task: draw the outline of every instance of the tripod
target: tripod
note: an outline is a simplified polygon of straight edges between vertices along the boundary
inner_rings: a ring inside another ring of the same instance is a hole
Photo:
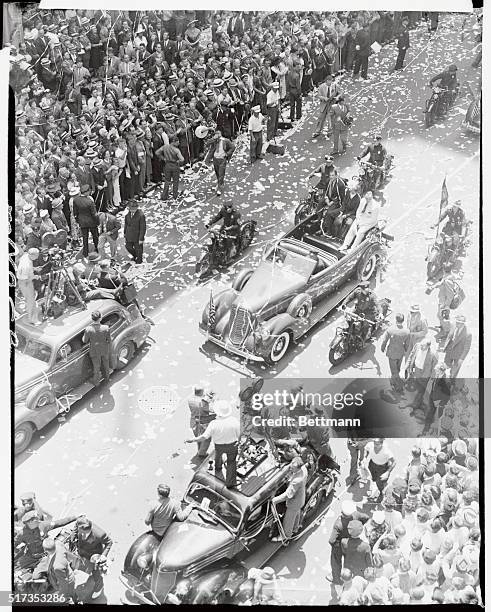
[[[48,274],[48,279],[45,292],[45,300],[43,310],[44,319],[47,319],[53,303],[53,300],[56,296],[62,294],[65,298],[65,284],[67,282],[77,301],[78,305],[87,310],[87,306],[81,296],[77,288],[64,267],[60,267],[51,270]]]

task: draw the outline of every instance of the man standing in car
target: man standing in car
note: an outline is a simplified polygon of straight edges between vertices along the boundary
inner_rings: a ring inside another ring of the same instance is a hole
[[[109,326],[101,324],[101,313],[98,311],[94,311],[91,316],[92,318],[92,324],[87,327],[83,335],[82,342],[89,344],[89,355],[92,362],[93,370],[92,382],[94,386],[98,386],[102,380],[108,380],[112,371],[110,367],[110,339]],[[103,372],[103,378],[101,381],[101,364]]]
[[[186,510],[182,510],[179,503],[170,497],[170,487],[165,484],[159,484],[157,488],[157,503],[153,503],[145,519],[145,524],[149,526],[156,537],[161,540],[173,520],[184,521],[189,515],[193,508],[190,504]]]
[[[273,498],[272,501],[275,505],[286,500],[286,511],[282,521],[282,525],[285,537],[289,540],[299,530],[300,526],[301,511],[305,503],[306,489],[306,485],[308,474],[307,469],[300,457],[295,457],[291,462],[289,468],[290,474],[289,485],[285,492]],[[271,540],[277,542],[282,541],[282,537],[278,536]]]

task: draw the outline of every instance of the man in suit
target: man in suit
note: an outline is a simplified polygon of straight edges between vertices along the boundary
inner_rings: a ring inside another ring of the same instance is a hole
[[[355,520],[363,524],[367,522],[369,518],[367,514],[360,512],[354,502],[350,500],[344,500],[341,506],[341,513],[336,520],[333,525],[332,531],[329,540],[331,547],[331,557],[330,561],[331,569],[331,574],[326,576],[327,579],[337,585],[341,584],[340,576],[342,567],[342,553],[341,544],[342,540],[348,537],[348,526],[350,522]]]
[[[332,104],[336,96],[340,94],[337,86],[333,81],[332,75],[327,75],[326,79],[319,86],[317,94],[317,98],[320,100],[319,115],[315,131],[312,137],[315,138],[320,135],[324,128],[325,123],[330,114]]]
[[[94,311],[91,316],[92,320],[92,324],[87,327],[81,340],[89,345],[89,355],[92,363],[93,369],[92,383],[97,386],[104,380],[108,380],[111,373],[110,362],[110,344],[111,340],[110,336],[109,327],[101,324],[102,314],[98,311]],[[101,379],[101,365],[103,372],[103,379]]]
[[[403,357],[406,353],[408,347],[410,332],[403,326],[404,320],[404,315],[399,313],[395,317],[396,325],[387,329],[382,342],[381,349],[388,357],[391,376],[391,386],[396,393],[401,393],[403,390],[403,383],[400,375],[400,371]]]
[[[367,79],[368,63],[368,59],[371,51],[370,46],[370,41],[369,26],[367,23],[363,28],[358,31],[355,38],[355,57],[353,71],[353,77],[357,77],[361,70],[361,76],[363,79]]]
[[[160,184],[162,180],[163,160],[157,153],[164,145],[169,144],[169,139],[167,135],[164,131],[161,123],[157,123],[152,136],[152,145],[153,155],[151,160],[152,164],[152,179],[155,184]]]
[[[438,361],[437,353],[432,349],[430,338],[424,338],[415,344],[409,356],[406,368],[407,377],[413,380],[416,386],[416,394],[413,401],[405,407],[412,407],[411,417],[416,410],[421,410],[424,396],[428,383],[433,374]]]
[[[109,552],[113,543],[111,538],[105,531],[85,517],[81,517],[77,519],[72,535],[73,540],[76,544],[75,552],[78,554],[82,561],[81,569],[91,575],[94,580],[94,592],[91,599],[97,598],[102,592],[104,587],[101,568],[105,564]],[[94,555],[97,555],[97,561],[94,561]]]
[[[360,537],[363,532],[363,525],[361,521],[357,520],[351,520],[348,524],[347,528],[348,532],[348,537],[341,540],[341,549],[343,560],[343,568],[351,570],[353,576],[363,576],[364,572],[368,567],[372,567],[372,555],[370,545]]]
[[[91,233],[94,246],[97,251],[98,245],[98,227],[99,223],[95,205],[93,198],[90,196],[91,188],[89,184],[82,184],[80,195],[73,198],[73,213],[76,221],[80,226],[83,242],[83,256],[87,258],[89,249],[88,242],[89,232]]]
[[[124,226],[125,247],[133,257],[136,264],[142,264],[143,247],[146,230],[146,221],[144,213],[139,207],[138,202],[131,200],[128,203],[129,210],[125,217]]]
[[[117,248],[117,242],[119,231],[121,224],[119,220],[112,214],[105,212],[98,213],[99,225],[99,235],[98,250],[101,257],[104,257],[106,244],[109,244],[111,259],[113,261],[115,260]]]
[[[456,378],[464,360],[469,352],[472,341],[472,335],[467,329],[465,316],[458,314],[455,318],[455,324],[450,330],[443,347],[445,355],[445,363],[450,369],[450,378]]]
[[[227,28],[227,32],[230,38],[237,35],[240,40],[243,36],[245,27],[244,21],[242,15],[242,11],[237,13],[233,13],[232,17],[229,20]]]
[[[162,34],[161,44],[165,60],[169,65],[175,61],[176,57],[176,42],[169,39],[169,34],[167,31],[163,31]]]
[[[406,52],[410,45],[409,36],[408,23],[408,19],[404,18],[402,21],[402,28],[397,38],[398,54],[394,70],[399,70],[403,69]]]
[[[228,138],[224,138],[220,130],[216,130],[214,139],[211,144],[209,155],[212,156],[214,169],[217,180],[217,186],[216,193],[219,197],[222,194],[226,168],[227,164],[231,157],[235,148],[234,144]]]

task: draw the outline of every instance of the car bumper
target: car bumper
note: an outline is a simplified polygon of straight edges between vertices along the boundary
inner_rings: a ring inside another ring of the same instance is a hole
[[[232,344],[225,342],[219,337],[215,335],[209,333],[207,329],[206,329],[200,325],[199,328],[200,333],[206,337],[209,341],[221,347],[227,351],[243,358],[250,361],[260,362],[264,362],[264,358],[260,355],[251,352],[245,349],[238,348]]]
[[[137,599],[142,603],[150,605],[157,605],[151,596],[151,592],[140,582],[134,577],[121,574],[119,577],[120,581],[129,592],[131,596]],[[121,600],[125,604],[132,604],[124,595]],[[138,591],[138,586],[143,587],[143,591]]]

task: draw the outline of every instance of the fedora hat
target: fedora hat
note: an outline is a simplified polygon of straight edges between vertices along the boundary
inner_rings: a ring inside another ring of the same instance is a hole
[[[91,193],[91,189],[90,185],[86,184],[84,184],[83,186],[82,184],[80,191],[82,195],[86,195]]]
[[[229,402],[223,400],[219,400],[214,403],[213,408],[217,418],[226,418],[232,414],[232,408]]]
[[[196,128],[195,133],[196,137],[201,139],[206,137],[207,136],[209,132],[209,128],[208,127],[203,125],[200,125]]]
[[[33,203],[26,203],[23,207],[22,211],[25,215],[34,213],[36,209]]]
[[[139,205],[137,201],[133,199],[128,201],[127,206],[132,209],[134,209],[138,208]]]
[[[73,186],[68,189],[68,193],[70,197],[72,197],[80,194],[80,188],[77,186]]]
[[[260,105],[257,105],[252,108],[253,113],[254,112],[260,112],[261,108],[260,109]]]
[[[93,263],[98,262],[101,258],[98,252],[94,251],[88,254],[87,259],[89,263]]]

